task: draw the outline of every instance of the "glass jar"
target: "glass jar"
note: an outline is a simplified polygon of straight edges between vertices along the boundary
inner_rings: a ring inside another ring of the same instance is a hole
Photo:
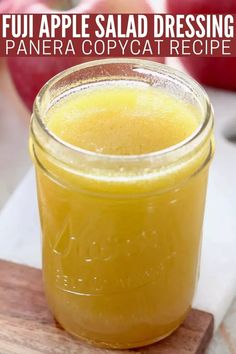
[[[198,275],[200,248],[209,163],[213,154],[213,140],[212,136],[213,122],[212,109],[205,91],[189,77],[165,65],[134,59],[113,59],[86,63],[62,72],[47,83],[36,98],[31,124],[30,146],[36,170],[39,205],[42,229],[43,275],[47,300],[50,308],[58,322],[69,332],[99,346],[115,348],[129,348],[147,345],[168,336],[182,323],[191,307]],[[178,98],[193,105],[200,111],[201,122],[197,131],[181,143],[161,151],[133,156],[108,155],[87,151],[64,142],[47,129],[46,112],[65,96],[91,85],[98,85],[118,80],[136,86],[142,84],[163,89]]]

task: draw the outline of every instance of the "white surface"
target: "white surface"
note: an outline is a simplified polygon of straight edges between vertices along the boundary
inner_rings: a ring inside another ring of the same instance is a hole
[[[228,126],[234,128],[236,138],[236,94],[213,90],[208,90],[215,112],[216,120],[216,127],[215,131],[216,139],[216,152],[210,175],[207,203],[205,222],[202,261],[202,269],[195,306],[202,309],[207,310],[215,314],[216,327],[220,324],[228,308],[236,294],[236,145],[227,141],[223,136],[224,132]]]
[[[234,118],[236,127],[236,93],[208,90],[216,113],[216,155],[211,170],[209,185],[205,223],[201,273],[197,296],[194,304],[197,308],[209,311],[214,314],[217,328],[236,293],[236,219],[235,215],[236,205],[236,145],[228,142],[223,137],[222,132],[228,124],[232,124]],[[40,250],[40,234],[35,190],[34,173],[30,171],[11,198],[0,215],[0,258],[39,267],[41,263]]]
[[[16,184],[22,179],[30,165],[30,161],[28,151],[28,124],[29,118],[14,96],[10,84],[8,76],[7,77],[6,72],[2,67],[3,65],[0,61],[0,209],[4,204],[9,196],[15,188]]]
[[[36,194],[35,192],[36,188],[33,169],[25,177],[13,194],[8,202],[3,209],[0,215],[0,258],[3,259],[39,268],[41,267],[41,255],[40,232]]]

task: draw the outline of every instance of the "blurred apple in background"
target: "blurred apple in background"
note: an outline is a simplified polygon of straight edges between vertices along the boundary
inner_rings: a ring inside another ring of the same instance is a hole
[[[4,0],[0,0],[0,4],[4,9],[4,4],[7,4],[8,10],[3,12],[48,13],[58,11],[64,11],[76,13],[153,13],[154,10],[151,4],[151,0],[66,0]],[[8,64],[11,75],[19,94],[29,109],[32,110],[32,107],[35,97],[42,86],[52,77],[61,71],[66,69],[74,65],[94,59],[92,58],[77,58],[61,57],[57,58],[49,57],[37,58],[31,57],[23,58],[17,57],[15,58],[8,58]],[[158,58],[158,62],[163,62],[163,58]],[[102,57],[95,57],[98,59]]]
[[[9,1],[5,0],[1,0],[3,1],[0,0],[0,11],[2,13],[8,13],[10,10],[11,6],[9,6]]]
[[[206,57],[208,58],[200,57],[180,57],[182,63],[189,73],[197,80],[203,84],[219,88],[232,90],[236,90],[236,58],[224,57]],[[177,14],[198,14],[207,13],[211,14],[222,13],[229,13],[231,14],[236,13],[236,0],[212,1],[214,0],[167,0],[167,12]]]
[[[73,0],[0,0],[0,12],[3,13],[29,12],[42,12],[47,9],[50,12],[51,9],[60,10],[66,10],[71,7],[73,6]]]
[[[184,14],[196,14],[203,13],[201,14],[212,13],[212,14],[219,13],[236,13],[236,1],[234,0],[215,1],[209,0],[178,0],[180,1],[174,0],[166,0],[168,12]]]
[[[59,11],[63,10],[67,10],[67,12],[76,13],[133,13],[139,12],[142,13],[152,13],[153,9],[151,5],[149,0],[40,0],[25,0],[32,3],[30,7],[29,5],[27,11],[33,12],[46,13],[55,12],[55,10]],[[23,1],[19,0],[17,1]]]

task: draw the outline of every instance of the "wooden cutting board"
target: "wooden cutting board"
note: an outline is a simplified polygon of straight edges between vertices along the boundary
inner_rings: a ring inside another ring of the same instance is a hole
[[[203,354],[213,334],[213,315],[193,309],[184,323],[173,335],[159,343],[147,347],[134,350],[119,351],[108,350],[96,348],[76,339],[65,332],[54,320],[47,307],[43,291],[41,275],[41,271],[37,269],[17,264],[4,261],[0,261],[0,354],[103,354],[128,354],[132,353],[141,354]]]

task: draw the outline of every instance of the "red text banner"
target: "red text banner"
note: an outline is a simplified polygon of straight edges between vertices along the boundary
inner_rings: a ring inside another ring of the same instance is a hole
[[[190,14],[186,15],[180,14],[176,15],[170,14],[55,14],[1,14],[0,19],[0,56],[49,56],[104,57],[151,57],[204,56],[208,57],[215,56],[236,56],[235,24],[236,20],[236,15],[228,14],[202,14],[196,15]]]

